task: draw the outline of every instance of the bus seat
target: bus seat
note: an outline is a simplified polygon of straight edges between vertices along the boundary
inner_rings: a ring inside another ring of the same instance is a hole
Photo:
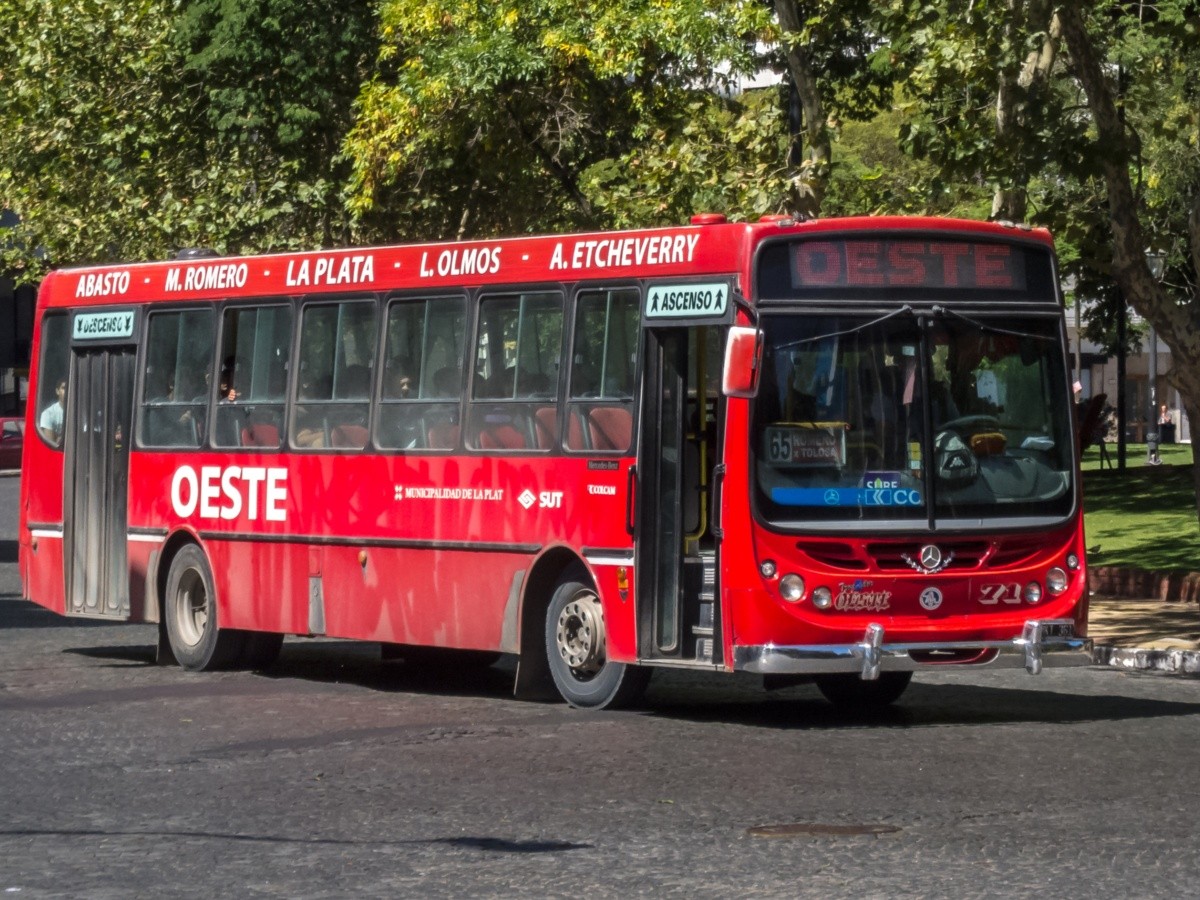
[[[577,407],[572,409],[567,419],[567,431],[566,440],[568,450],[584,450],[588,449],[585,441],[582,414],[578,407]]]
[[[526,448],[526,441],[523,435],[514,427],[510,424],[497,424],[485,426],[478,435],[479,448],[484,449],[505,449],[509,450]]]
[[[460,431],[459,425],[449,421],[435,423],[428,428],[428,447],[432,449],[453,449],[458,443]]]
[[[279,431],[274,424],[259,422],[252,422],[241,429],[241,445],[247,447],[259,447],[276,448],[280,446]]]
[[[588,413],[588,426],[593,450],[624,451],[630,449],[632,437],[632,414],[624,407],[594,407]]]
[[[552,449],[555,445],[558,433],[557,408],[551,406],[538,408],[535,412],[535,427],[537,438],[537,444],[540,449]]]
[[[367,428],[359,425],[341,424],[332,427],[330,431],[330,444],[334,447],[351,448],[360,449],[366,446],[369,436]]]

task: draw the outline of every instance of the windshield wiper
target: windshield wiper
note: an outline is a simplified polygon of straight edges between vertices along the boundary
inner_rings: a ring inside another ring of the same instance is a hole
[[[912,307],[906,304],[898,309],[883,315],[877,318],[846,329],[804,338],[778,345],[775,350],[787,350],[806,344],[827,340],[831,338],[857,333],[904,314],[913,315],[914,311]]]

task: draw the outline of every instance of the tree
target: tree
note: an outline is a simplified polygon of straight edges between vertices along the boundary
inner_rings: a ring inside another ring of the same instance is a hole
[[[882,9],[873,23],[898,77],[907,81],[912,102],[903,136],[909,148],[955,180],[986,179],[995,189],[994,216],[1016,216],[1049,226],[1060,238],[1067,270],[1094,286],[1102,308],[1114,311],[1126,300],[1153,326],[1171,349],[1175,362],[1173,377],[1192,421],[1200,410],[1200,304],[1195,283],[1200,260],[1200,168],[1197,153],[1198,10],[1192,0],[1160,0],[1155,4],[1070,3],[1057,6],[1034,0],[964,6],[941,0],[907,0]],[[1169,251],[1171,291],[1153,281],[1144,257],[1150,246]]]
[[[347,171],[339,153],[366,64],[375,54],[374,20],[368,11],[299,0],[261,0],[250,7],[225,0],[201,0],[184,6],[170,0],[118,0],[102,4],[71,0],[12,0],[0,6],[0,45],[7,63],[0,73],[0,205],[17,213],[22,221],[4,247],[3,270],[21,280],[36,281],[46,266],[165,257],[185,246],[206,246],[222,252],[257,251],[347,241],[349,222],[341,195]],[[314,11],[324,27],[313,28]]]
[[[721,119],[723,106],[713,92],[754,66],[751,39],[769,24],[766,8],[739,0],[618,0],[602,5],[575,0],[467,1],[385,0],[381,8],[382,46],[377,74],[362,89],[357,123],[345,147],[354,162],[351,204],[366,226],[381,229],[389,222],[413,235],[460,236],[599,226],[628,216],[592,193],[597,185],[613,186],[620,162],[632,166],[637,151],[665,137],[686,139],[683,110],[697,113],[702,131]]]

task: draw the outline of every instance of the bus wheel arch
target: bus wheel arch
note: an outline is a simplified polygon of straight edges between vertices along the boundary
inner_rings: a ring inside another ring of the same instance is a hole
[[[577,708],[614,708],[630,704],[640,696],[649,679],[650,669],[609,661],[605,655],[606,639],[601,602],[589,570],[576,554],[564,548],[554,548],[539,558],[531,572],[524,592],[520,623],[520,659],[517,681],[517,696],[564,700]]]
[[[245,633],[220,626],[214,578],[207,556],[198,544],[190,540],[181,540],[170,554],[164,553],[160,572],[165,569],[165,578],[161,577],[161,626],[172,654],[181,667],[190,671],[203,671],[230,667],[237,664],[241,657],[245,642]]]
[[[538,557],[530,569],[522,591],[518,619],[518,666],[514,693],[519,699],[557,701],[562,699],[553,681],[546,653],[544,636],[547,610],[557,585],[568,571],[588,579],[587,568],[576,553],[564,547],[552,547]]]

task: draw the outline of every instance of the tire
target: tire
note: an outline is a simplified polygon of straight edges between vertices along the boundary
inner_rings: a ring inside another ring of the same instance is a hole
[[[246,633],[220,628],[212,574],[204,553],[193,543],[180,549],[172,561],[167,578],[164,606],[167,635],[173,654],[182,668],[191,671],[205,671],[232,667],[238,663],[245,645]]]
[[[606,654],[606,641],[602,605],[593,588],[572,577],[560,582],[551,599],[545,623],[545,649],[553,681],[560,695],[572,707],[584,709],[619,708],[631,704],[643,693],[650,677],[650,669],[608,661]]]
[[[829,674],[816,676],[815,681],[822,694],[837,707],[848,710],[880,710],[897,701],[907,688],[913,676],[913,672],[884,672],[875,681],[866,681],[854,674]]]

